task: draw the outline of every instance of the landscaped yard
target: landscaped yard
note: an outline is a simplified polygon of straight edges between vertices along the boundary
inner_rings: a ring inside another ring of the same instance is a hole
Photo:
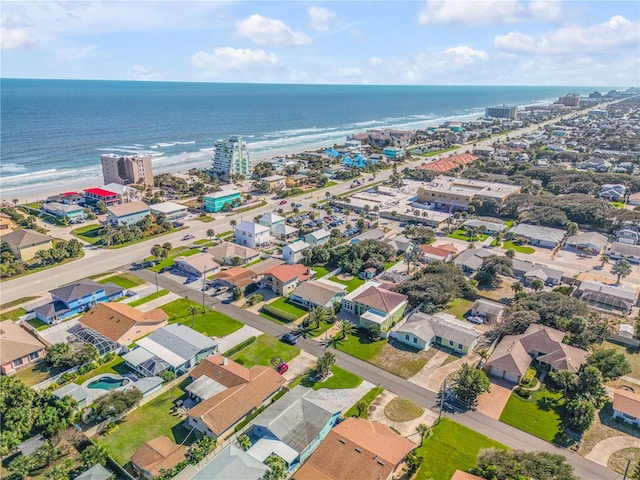
[[[175,265],[174,258],[181,256],[189,256],[194,255],[200,252],[200,249],[196,248],[190,248],[184,246],[180,247],[176,247],[170,251],[168,257],[164,259],[158,263],[154,266],[149,268],[151,271],[158,272],[162,269],[166,267],[171,267]],[[154,261],[155,257],[151,256],[147,258],[146,257],[146,261]]]
[[[511,249],[517,252],[525,254],[533,254],[536,250],[532,247],[524,245],[518,245],[516,244],[512,241],[506,241],[502,243],[502,248],[507,249]]]
[[[293,388],[298,383],[306,387],[318,390],[322,388],[331,389],[348,389],[357,387],[363,382],[362,378],[335,365],[330,368],[331,372],[331,376],[322,382],[315,382],[308,374],[301,378],[299,382],[294,381],[288,388]]]
[[[243,324],[226,315],[207,307],[203,314],[202,306],[192,301],[185,299],[177,299],[160,307],[169,317],[169,324],[180,323],[193,328],[197,331],[208,336],[222,337],[242,328]],[[188,310],[191,305],[197,307],[197,312],[193,317]]]
[[[447,235],[448,237],[465,241],[469,242],[470,241],[476,241],[480,242],[486,240],[489,235],[487,234],[476,233],[473,238],[469,237],[464,229],[459,229],[454,232]]]
[[[96,369],[79,376],[73,382],[80,385],[87,380],[93,377],[101,375],[106,373],[117,374],[131,373],[131,370],[126,365],[125,361],[121,357],[117,356],[109,362],[102,365]]]
[[[466,299],[460,298],[456,298],[450,302],[444,312],[451,314],[455,316],[459,319],[465,319],[465,316],[469,313],[474,302]]]
[[[111,283],[115,284],[123,288],[128,289],[145,283],[145,281],[134,275],[130,273],[125,272],[120,274],[111,276],[103,279],[97,282],[101,284]]]
[[[162,435],[166,436],[174,442],[179,444],[186,440],[189,431],[183,426],[181,418],[171,413],[176,401],[180,399],[186,399],[187,395],[184,389],[189,381],[186,381],[164,393],[143,406],[131,412],[120,422],[118,430],[107,436],[94,438],[98,444],[103,445],[114,459],[121,465],[126,464],[137,450],[147,441]],[[198,438],[192,434],[184,444],[188,445],[192,443]]]
[[[392,421],[397,422],[404,422],[416,419],[424,413],[424,408],[407,399],[400,397],[395,397],[385,406],[384,411],[386,417]]]
[[[532,400],[523,400],[515,394],[512,394],[503,411],[500,420],[505,423],[549,442],[562,442],[561,436],[562,424],[561,418],[559,413],[564,402],[561,392],[552,392],[543,388],[533,393]]]
[[[356,406],[358,402],[362,401],[369,407],[374,400],[384,391],[382,387],[374,387],[366,394],[353,406],[348,410],[344,413],[344,417],[346,418],[359,414]],[[361,413],[361,418],[368,419],[368,408]]]
[[[27,367],[18,371],[15,375],[19,378],[28,386],[33,386],[41,382],[66,370],[66,368],[55,368],[48,365],[46,361],[41,360],[31,364]]]
[[[21,308],[16,309],[1,313],[0,316],[0,321],[9,320],[17,321],[21,316],[26,314],[27,313],[25,309]]]
[[[391,343],[386,339],[373,342],[362,336],[357,335],[349,335],[346,340],[339,340],[336,348],[364,361],[368,362],[394,374],[406,379],[411,377],[421,370],[427,362],[435,353],[434,349],[422,350],[415,350],[396,342]]]
[[[356,289],[365,283],[365,281],[355,276],[349,280],[343,280],[338,278],[338,275],[335,275],[331,277],[330,276],[329,280],[345,285],[348,293]]]
[[[37,330],[43,330],[49,327],[49,324],[48,324],[37,318],[34,318],[26,321],[26,322]]]
[[[316,272],[316,274],[314,278],[318,279],[328,274],[330,272],[329,271],[326,267],[318,265],[309,267],[312,270]]]
[[[320,324],[320,328],[315,328],[315,324],[314,322],[313,329],[309,330],[306,330],[305,333],[306,337],[310,338],[314,338],[319,336],[325,333],[325,332],[334,324],[325,322],[321,322]]]
[[[608,348],[606,349],[614,348],[624,354],[628,362],[631,367],[631,371],[628,375],[636,379],[640,380],[640,349],[629,347],[612,342],[608,341],[604,341],[603,348]]]
[[[255,365],[262,365],[269,366],[273,357],[279,356],[286,362],[288,362],[297,356],[300,352],[299,348],[284,343],[275,338],[268,335],[260,335],[254,342],[231,357],[234,360],[249,368]]]
[[[102,228],[102,226],[98,224],[92,224],[84,226],[72,230],[71,234],[88,243],[93,244],[98,243],[101,239],[99,233]]]
[[[270,305],[278,309],[297,316],[299,318],[308,313],[307,309],[296,305],[287,301],[287,297],[281,297],[268,305]]]
[[[137,300],[133,301],[129,303],[129,306],[134,307],[138,306],[156,299],[166,295],[169,294],[169,290],[159,290],[158,292],[154,292],[153,294],[143,297]]]
[[[414,480],[443,479],[449,479],[457,469],[465,471],[476,465],[478,452],[483,449],[490,448],[507,449],[506,446],[444,417],[433,429],[433,434],[431,438],[425,440],[423,446],[417,448],[415,453],[425,459]]]

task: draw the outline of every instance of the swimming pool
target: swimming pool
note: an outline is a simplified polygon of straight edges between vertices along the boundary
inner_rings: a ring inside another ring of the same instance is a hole
[[[102,377],[94,381],[93,381],[87,385],[87,388],[94,389],[113,390],[122,386],[129,382],[127,379],[121,378]]]

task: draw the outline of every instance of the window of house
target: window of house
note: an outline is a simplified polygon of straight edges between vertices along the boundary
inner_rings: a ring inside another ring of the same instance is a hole
[[[12,363],[14,367],[14,368],[19,366],[23,365],[23,361],[22,358],[21,358],[14,360]]]
[[[406,341],[407,340],[411,339],[410,338],[410,337],[407,333],[405,336]]]
[[[463,345],[462,344],[458,344],[458,348],[461,349],[463,349]]]
[[[33,352],[29,354],[29,359],[32,360],[36,360],[38,357],[38,352]]]
[[[417,344],[417,339],[415,336],[413,339],[413,343],[416,344]]]
[[[449,342],[450,347],[451,346],[455,345],[454,344],[454,343],[451,339]]]

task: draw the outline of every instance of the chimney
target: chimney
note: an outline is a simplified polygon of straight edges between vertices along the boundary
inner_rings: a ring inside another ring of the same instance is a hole
[[[226,365],[228,364],[228,359],[225,357],[223,357],[223,363],[221,364]]]

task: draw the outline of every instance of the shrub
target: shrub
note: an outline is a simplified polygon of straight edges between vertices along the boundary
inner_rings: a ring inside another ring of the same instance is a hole
[[[159,375],[159,377],[163,379],[166,382],[168,382],[175,379],[176,375],[173,371],[169,370],[163,370]]]
[[[528,368],[525,374],[522,378],[520,382],[521,385],[528,387],[530,387],[532,383],[535,378],[537,371],[533,368]]]
[[[532,392],[523,388],[519,386],[514,389],[514,393],[518,396],[525,400],[528,400],[532,398]]]
[[[263,405],[256,410],[239,423],[234,428],[235,432],[239,432],[240,431],[247,425],[256,417],[265,410],[266,406]]]
[[[67,372],[61,375],[61,381],[64,383],[66,383],[75,379],[76,377],[77,379],[78,374],[74,372]]]
[[[267,314],[274,317],[286,322],[294,322],[298,317],[297,315],[284,311],[272,306],[267,304],[262,307],[262,311]]]
[[[253,294],[248,297],[245,303],[246,305],[251,306],[255,305],[263,301],[265,297],[261,294],[255,293],[257,294]]]
[[[119,430],[119,425],[115,422],[109,422],[106,426],[104,431],[102,433],[103,437],[111,434]]]
[[[237,345],[226,351],[221,354],[225,357],[229,357],[237,353],[251,344],[256,341],[256,337],[252,336]]]

